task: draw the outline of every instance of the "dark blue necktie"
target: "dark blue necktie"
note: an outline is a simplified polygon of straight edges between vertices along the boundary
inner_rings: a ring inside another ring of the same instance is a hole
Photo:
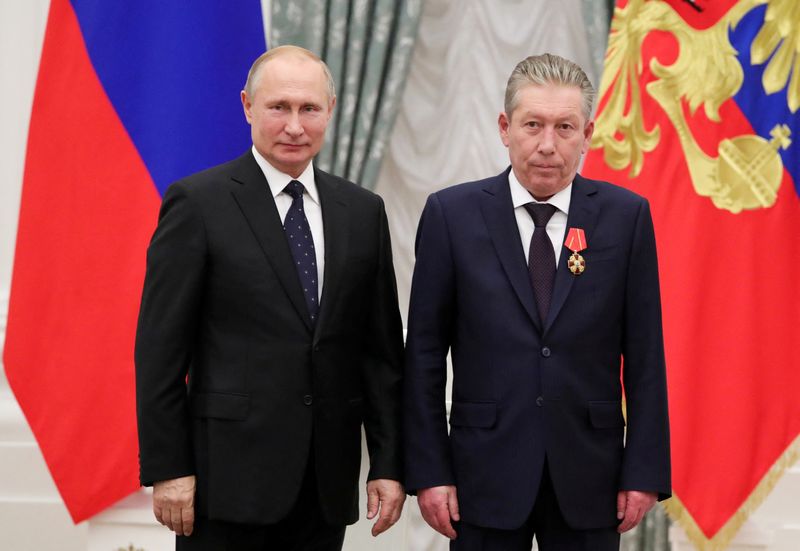
[[[284,230],[293,257],[305,298],[312,323],[316,322],[319,310],[318,289],[318,275],[314,243],[309,224],[304,211],[303,201],[304,185],[298,181],[292,180],[283,190],[294,199],[284,221]]]
[[[554,252],[552,243],[546,231],[547,223],[557,209],[554,205],[542,203],[529,203],[524,206],[533,219],[535,226],[529,249],[528,262],[528,268],[542,325],[545,324],[550,305],[556,269]]]

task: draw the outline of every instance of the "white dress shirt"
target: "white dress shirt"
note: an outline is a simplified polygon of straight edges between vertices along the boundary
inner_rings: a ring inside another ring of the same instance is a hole
[[[554,248],[556,266],[557,268],[565,238],[567,219],[571,198],[572,183],[545,201],[541,202],[536,200],[519,182],[512,169],[509,173],[509,185],[517,224],[526,261],[528,262],[529,249],[534,230],[534,221],[523,205],[530,203],[545,203],[553,205],[557,209],[548,222],[546,230]]]
[[[321,300],[323,285],[324,263],[324,256],[325,248],[321,205],[315,181],[312,161],[298,178],[294,178],[274,168],[253,146],[252,152],[258,165],[262,169],[278,211],[281,221],[285,221],[286,216],[293,200],[289,194],[283,191],[290,181],[295,180],[299,181],[305,189],[303,197],[303,206],[313,239],[318,273],[318,300]]]

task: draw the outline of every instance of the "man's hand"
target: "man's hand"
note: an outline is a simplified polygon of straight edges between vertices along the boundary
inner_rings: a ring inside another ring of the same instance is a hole
[[[395,524],[400,517],[405,499],[405,490],[399,482],[387,479],[375,479],[367,482],[367,519],[373,519],[379,514],[378,520],[374,524],[371,531],[373,536],[377,536]]]
[[[460,521],[456,487],[450,484],[449,486],[440,486],[423,489],[418,491],[418,504],[423,517],[428,524],[436,531],[451,539],[456,539],[457,535],[450,521]]]
[[[617,519],[622,521],[616,530],[620,533],[625,532],[637,526],[648,511],[653,507],[657,500],[657,494],[654,492],[644,492],[629,490],[631,491],[619,491],[617,497]]]
[[[178,535],[190,536],[193,530],[194,518],[194,499],[196,484],[195,475],[163,481],[155,482],[153,486],[153,510],[157,520]]]

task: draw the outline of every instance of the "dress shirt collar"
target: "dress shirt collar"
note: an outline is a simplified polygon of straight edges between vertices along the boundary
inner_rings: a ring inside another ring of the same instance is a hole
[[[294,178],[280,171],[271,165],[253,146],[252,152],[257,163],[263,172],[266,179],[272,195],[274,199],[283,191],[290,181],[296,180],[302,183],[305,189],[306,194],[312,201],[318,205],[320,204],[319,197],[315,181],[313,166],[313,161],[309,163],[306,168],[299,177]]]
[[[518,180],[512,168],[509,172],[508,178],[513,205],[515,209],[529,203],[539,203],[522,185]],[[571,191],[573,184],[572,181],[568,186],[543,202],[551,204],[564,214],[568,214],[571,200]]]

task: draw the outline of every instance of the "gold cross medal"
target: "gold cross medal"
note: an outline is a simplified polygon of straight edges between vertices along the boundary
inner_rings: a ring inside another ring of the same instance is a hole
[[[570,228],[567,235],[564,245],[573,252],[568,259],[567,265],[572,274],[576,276],[580,275],[585,271],[586,267],[585,259],[579,253],[588,247],[585,236],[584,230],[579,228]]]

